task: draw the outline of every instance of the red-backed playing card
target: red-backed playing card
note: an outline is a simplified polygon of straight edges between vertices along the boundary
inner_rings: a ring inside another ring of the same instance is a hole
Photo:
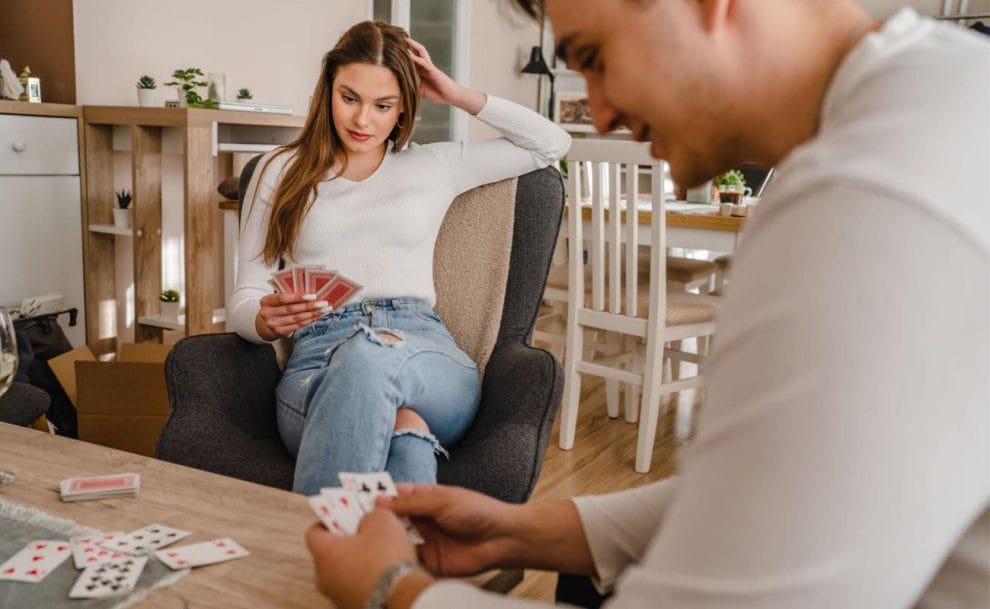
[[[355,295],[362,289],[362,286],[351,281],[341,276],[337,276],[334,280],[327,284],[317,295],[318,300],[326,300],[333,309],[338,309],[344,305]]]

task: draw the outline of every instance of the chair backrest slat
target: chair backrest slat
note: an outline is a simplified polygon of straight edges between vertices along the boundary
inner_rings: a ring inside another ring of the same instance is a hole
[[[587,242],[591,287],[591,309],[598,311],[606,311],[610,313],[641,317],[649,313],[639,309],[639,246],[650,245],[652,259],[662,261],[651,265],[651,301],[665,307],[666,270],[662,253],[665,229],[664,205],[665,193],[665,167],[663,162],[651,157],[647,145],[624,141],[602,140],[575,140],[567,157],[570,176],[572,214],[580,221],[582,205],[591,210],[590,234],[573,233],[575,226],[569,226],[569,238],[581,240],[576,254],[580,257]],[[639,179],[642,168],[650,172],[650,196],[653,219],[649,242],[641,245],[639,233]],[[576,291],[573,271],[570,278],[572,294],[585,293]],[[579,261],[577,268],[583,281],[583,268]]]

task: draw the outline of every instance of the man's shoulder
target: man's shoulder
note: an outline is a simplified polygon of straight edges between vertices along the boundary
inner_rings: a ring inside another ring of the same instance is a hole
[[[908,205],[919,205],[941,221],[953,222],[988,249],[990,245],[990,51],[990,44],[965,32],[929,22],[915,23],[915,28],[896,37],[866,43],[837,74],[825,104],[819,134],[795,150],[779,165],[773,187],[782,201],[798,198],[807,188],[826,193],[831,185],[854,186]]]

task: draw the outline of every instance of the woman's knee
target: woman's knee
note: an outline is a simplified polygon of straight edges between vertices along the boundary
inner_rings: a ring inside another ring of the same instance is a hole
[[[417,430],[426,432],[430,432],[429,426],[423,418],[411,408],[407,406],[402,406],[397,411],[395,424],[394,426],[395,430]]]

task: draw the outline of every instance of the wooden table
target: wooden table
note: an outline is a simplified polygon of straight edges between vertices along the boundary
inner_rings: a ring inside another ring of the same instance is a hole
[[[719,206],[688,203],[679,201],[666,202],[667,246],[730,253],[734,252],[738,245],[745,218],[739,217],[721,217],[718,213]],[[652,222],[652,204],[647,200],[640,200],[637,206],[638,226],[638,242],[647,245],[650,241],[650,226]],[[588,235],[591,228],[591,213],[590,202],[582,201],[582,217],[584,221],[584,233]],[[622,218],[625,222],[625,201],[621,199]]]
[[[252,553],[248,558],[195,569],[166,591],[156,591],[135,607],[142,609],[174,607],[176,594],[186,599],[190,608],[230,608],[241,607],[281,609],[327,607],[329,603],[315,588],[311,558],[305,546],[304,533],[316,520],[303,496],[128,453],[0,423],[0,467],[14,472],[18,479],[11,485],[0,487],[0,499],[31,506],[60,517],[103,530],[131,530],[156,522],[193,532],[181,545],[229,535]],[[139,497],[62,503],[58,491],[59,481],[67,477],[136,472],[142,477]]]

